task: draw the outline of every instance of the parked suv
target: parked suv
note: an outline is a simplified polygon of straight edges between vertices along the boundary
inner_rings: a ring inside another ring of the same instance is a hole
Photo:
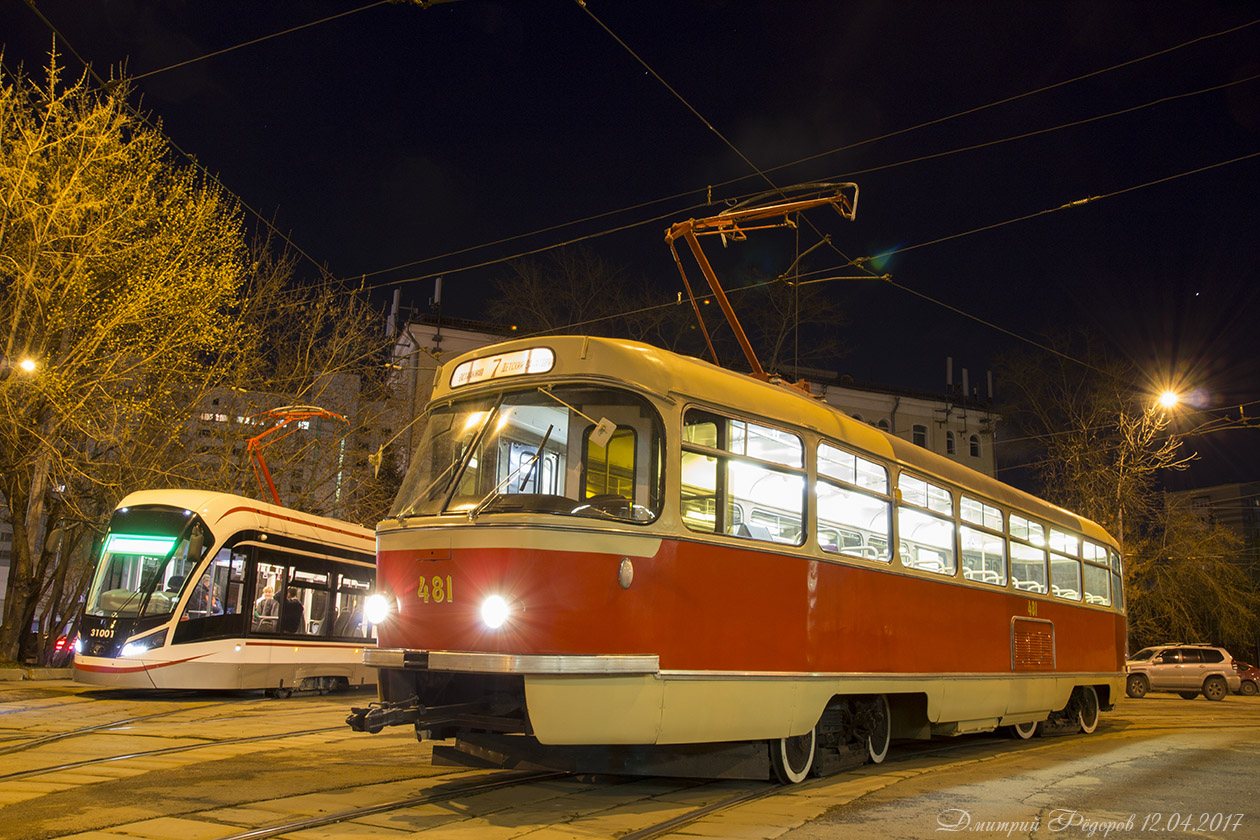
[[[1222,700],[1229,691],[1239,692],[1242,682],[1232,657],[1224,648],[1203,644],[1172,643],[1142,649],[1127,660],[1126,667],[1127,674],[1126,691],[1129,697],[1141,698],[1149,691],[1177,692],[1183,699],[1194,699],[1200,692],[1209,700]]]

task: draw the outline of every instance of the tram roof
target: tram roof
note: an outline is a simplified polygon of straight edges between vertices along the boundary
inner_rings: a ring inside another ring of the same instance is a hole
[[[774,424],[803,428],[927,476],[935,477],[1108,544],[1115,541],[1096,523],[931,451],[851,417],[840,410],[786,383],[771,383],[691,357],[635,341],[592,336],[543,336],[513,340],[484,347],[452,359],[437,373],[431,405],[485,390],[515,389],[539,382],[560,380],[618,382],[652,394],[678,400],[697,401],[764,418]],[[451,386],[452,375],[464,362],[495,357],[530,348],[550,348],[555,354],[554,364],[546,372],[486,380],[472,384]]]
[[[373,547],[364,547],[363,540],[367,540],[374,545],[375,535],[371,529],[352,523],[271,504],[258,500],[216,491],[181,488],[135,491],[120,501],[117,509],[142,505],[162,505],[197,512],[211,529],[231,516],[237,520],[231,527],[238,528],[249,527],[331,543],[364,551],[374,551]]]

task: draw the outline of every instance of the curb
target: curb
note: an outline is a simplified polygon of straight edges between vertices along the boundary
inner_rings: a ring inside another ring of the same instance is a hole
[[[64,668],[37,668],[24,669],[25,675],[25,679],[34,680],[43,680],[72,679],[73,675],[73,668],[68,667]]]
[[[0,668],[0,682],[15,682],[25,680],[51,680],[64,679],[68,680],[73,678],[73,668],[56,668],[26,667],[24,668]]]

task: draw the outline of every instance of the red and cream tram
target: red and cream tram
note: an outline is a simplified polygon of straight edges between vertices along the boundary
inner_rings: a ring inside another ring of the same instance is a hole
[[[85,605],[76,646],[73,677],[80,682],[113,687],[203,689],[265,689],[281,697],[293,692],[375,683],[376,671],[363,665],[363,651],[374,643],[362,609],[375,581],[374,534],[366,528],[233,495],[207,491],[170,489],[138,492],[127,496],[113,513]]]
[[[791,386],[760,380],[641,344],[591,336],[509,341],[456,359],[441,368],[422,441],[389,519],[378,524],[378,588],[367,607],[379,639],[364,661],[378,669],[379,702],[352,712],[347,723],[366,732],[410,722],[420,737],[525,738],[542,747],[640,745],[755,746],[763,770],[789,782],[859,760],[882,761],[892,740],[1003,729],[1025,739],[1041,728],[1091,732],[1122,691],[1125,629],[1117,543],[1096,524],[847,416]]]

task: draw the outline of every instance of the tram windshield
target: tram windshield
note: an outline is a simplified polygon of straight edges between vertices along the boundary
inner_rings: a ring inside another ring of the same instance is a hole
[[[501,392],[439,406],[432,410],[411,466],[390,516],[416,516],[462,513],[474,519],[483,514],[532,512],[645,522],[657,518],[662,494],[662,424],[658,413],[643,397],[613,389],[569,386]]]
[[[157,507],[122,508],[114,513],[88,595],[85,611],[88,615],[126,617],[167,615],[173,611],[185,586],[191,585],[189,578],[211,542],[210,535],[198,518],[188,510]]]

